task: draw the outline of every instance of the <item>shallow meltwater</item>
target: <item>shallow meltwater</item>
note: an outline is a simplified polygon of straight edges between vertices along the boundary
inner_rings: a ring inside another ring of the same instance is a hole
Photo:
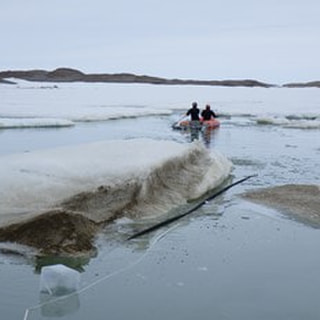
[[[81,275],[81,289],[77,294],[60,299],[52,298],[52,300],[28,306],[27,319],[44,319],[48,317],[64,317],[68,319],[99,319],[106,317],[113,319],[137,319],[142,318],[163,319],[163,317],[178,319],[210,319],[215,318],[228,319],[269,318],[286,319],[290,314],[290,319],[300,319],[306,317],[314,320],[319,313],[317,295],[319,286],[318,273],[320,261],[316,253],[320,243],[318,230],[311,229],[301,224],[287,220],[276,212],[243,202],[238,199],[223,199],[220,203],[208,204],[193,216],[179,222],[173,226],[160,230],[153,234],[128,242],[118,237],[112,241],[107,234],[98,240],[100,251],[98,256],[90,261]],[[127,221],[121,221],[117,227],[120,234],[128,231]],[[37,302],[37,294],[32,298]],[[36,284],[37,277],[33,276]]]
[[[20,129],[2,132],[0,139],[6,139],[8,146],[1,150],[2,154],[109,139],[127,139],[142,137],[172,140],[187,143],[194,139],[202,141],[209,150],[218,150],[233,162],[231,182],[253,174],[257,176],[229,190],[222,195],[208,202],[191,214],[169,225],[130,241],[127,240],[132,234],[164,219],[188,209],[190,204],[164,216],[146,220],[121,219],[106,228],[97,239],[98,256],[86,261],[64,260],[65,264],[74,265],[81,273],[80,291],[73,295],[45,300],[39,293],[39,269],[41,265],[51,264],[59,261],[54,259],[42,260],[29,260],[22,256],[1,255],[0,272],[2,304],[0,313],[7,319],[93,319],[191,319],[262,320],[273,319],[282,320],[319,319],[320,309],[318,301],[320,282],[319,229],[297,221],[281,212],[248,201],[240,197],[241,193],[259,188],[285,184],[319,184],[320,147],[317,143],[318,131],[257,124],[244,125],[242,120],[221,118],[221,127],[215,131],[200,132],[195,136],[187,131],[173,131],[170,126],[178,116],[174,115],[157,118],[150,117],[91,123],[82,123],[72,128],[46,129],[29,129],[27,138]]]

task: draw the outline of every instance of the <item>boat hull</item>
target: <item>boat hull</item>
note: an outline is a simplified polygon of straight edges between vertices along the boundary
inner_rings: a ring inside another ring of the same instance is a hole
[[[213,129],[218,128],[220,125],[220,121],[219,121],[216,119],[210,119],[212,120],[207,120],[193,121],[185,120],[180,122],[173,127],[176,129],[180,129],[184,130],[189,129],[203,129],[201,128]]]

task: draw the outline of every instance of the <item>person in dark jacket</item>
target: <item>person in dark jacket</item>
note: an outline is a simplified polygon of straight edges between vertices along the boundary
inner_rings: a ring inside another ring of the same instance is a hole
[[[199,116],[200,112],[199,108],[197,107],[197,103],[195,102],[192,103],[192,108],[189,109],[186,114],[188,117],[190,114],[191,118],[191,121],[198,121],[200,120]]]
[[[207,104],[205,109],[201,112],[201,115],[204,121],[207,121],[217,117],[215,113],[211,110],[210,105]]]

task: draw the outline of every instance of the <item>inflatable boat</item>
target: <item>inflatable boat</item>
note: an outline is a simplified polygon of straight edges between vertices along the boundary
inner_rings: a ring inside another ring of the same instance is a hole
[[[210,120],[206,120],[194,121],[186,120],[175,123],[173,126],[174,129],[186,130],[189,129],[204,129],[202,128],[213,129],[218,128],[220,125],[220,121],[219,121],[216,119],[212,119]]]

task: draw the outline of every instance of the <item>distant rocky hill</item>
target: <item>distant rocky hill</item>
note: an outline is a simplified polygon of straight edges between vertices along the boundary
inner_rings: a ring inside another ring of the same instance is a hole
[[[193,85],[216,86],[222,86],[235,87],[239,86],[248,87],[272,87],[275,85],[249,79],[239,80],[195,80],[189,79],[185,80],[181,79],[169,79],[151,76],[130,74],[131,73],[123,73],[109,74],[105,73],[99,74],[86,74],[78,70],[67,68],[59,68],[53,71],[40,70],[14,71],[4,71],[0,72],[0,83],[15,83],[11,80],[6,80],[14,78],[30,81],[45,82],[86,82],[125,83],[146,83],[151,84],[174,85]]]
[[[283,87],[294,88],[309,88],[313,87],[316,88],[320,88],[320,81],[311,81],[313,82],[297,83],[292,83],[284,84]]]

